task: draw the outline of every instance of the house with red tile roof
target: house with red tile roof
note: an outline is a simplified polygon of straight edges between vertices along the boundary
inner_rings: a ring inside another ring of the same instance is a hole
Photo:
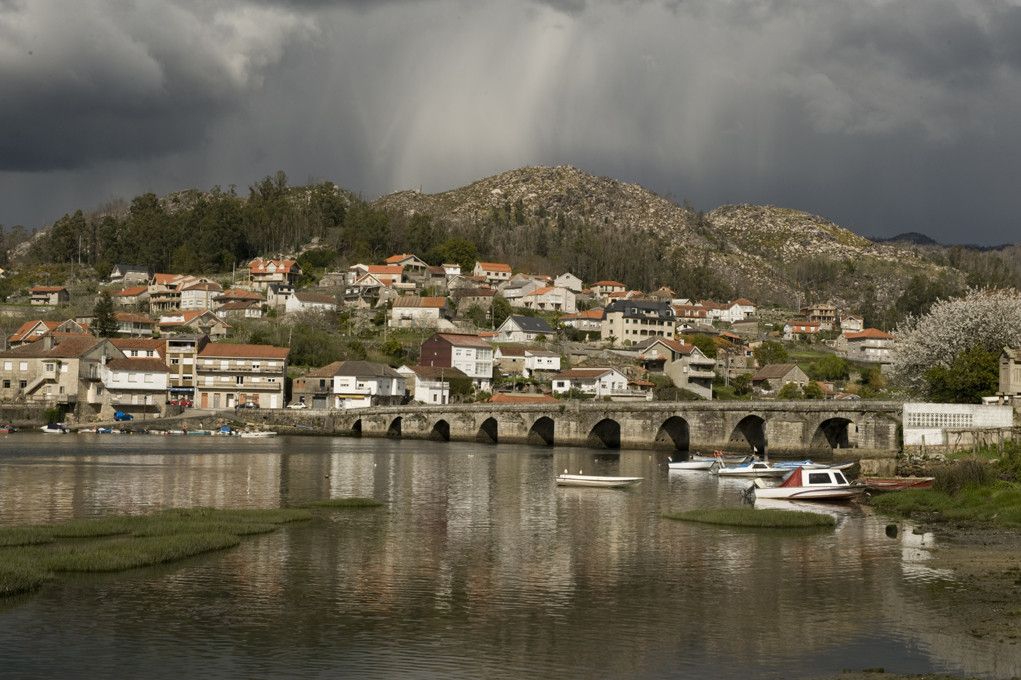
[[[540,311],[552,311],[572,314],[576,312],[576,294],[567,288],[552,286],[545,286],[534,290],[518,299],[517,306]]]
[[[56,329],[61,323],[56,321],[32,320],[25,322],[7,338],[8,344],[10,348],[16,347],[36,341],[44,335]]]
[[[471,378],[477,390],[490,391],[493,374],[494,350],[492,345],[478,335],[442,332],[435,334],[422,343],[419,361],[422,365],[439,367],[457,368]]]
[[[848,332],[843,334],[836,339],[834,346],[838,353],[849,360],[880,365],[881,368],[887,367],[893,363],[894,355],[896,348],[896,340],[893,334],[874,328],[866,328],[859,332]]]
[[[195,373],[195,403],[200,408],[227,409],[250,403],[262,408],[282,408],[284,404],[284,390],[287,368],[288,348],[263,345],[224,343],[213,342],[207,344],[197,353]]]
[[[134,307],[148,304],[149,296],[149,290],[147,285],[141,285],[124,288],[111,293],[111,299],[115,306],[126,307]]]
[[[250,282],[256,288],[264,290],[270,287],[270,285],[290,287],[295,286],[302,273],[301,268],[295,260],[286,258],[259,258],[252,259],[248,265]]]
[[[802,319],[786,320],[784,327],[784,339],[791,340],[815,336],[821,331],[821,322]]]
[[[164,315],[159,318],[158,325],[160,331],[167,334],[180,333],[195,333],[208,335],[211,339],[224,338],[230,329],[230,325],[211,311],[207,310],[188,310],[182,312]]]
[[[473,270],[473,275],[482,277],[488,282],[492,284],[498,284],[510,280],[512,272],[510,265],[505,263],[489,262],[477,261]]]
[[[61,286],[35,286],[30,289],[30,304],[34,306],[56,306],[69,303],[70,299],[69,293],[65,287]]]

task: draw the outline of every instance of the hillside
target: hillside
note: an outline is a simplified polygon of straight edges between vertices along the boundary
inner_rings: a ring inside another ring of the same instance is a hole
[[[746,205],[722,206],[704,214],[676,204],[638,185],[591,175],[572,167],[527,167],[486,178],[461,188],[430,195],[408,190],[382,197],[372,205],[391,213],[429,215],[479,244],[482,251],[521,267],[577,264],[571,269],[584,278],[619,278],[632,286],[647,289],[666,283],[683,295],[722,294],[746,295],[760,300],[788,303],[811,298],[830,298],[861,306],[869,295],[876,304],[889,304],[915,275],[963,280],[960,272],[933,263],[899,244],[876,243],[814,215],[779,207]],[[591,256],[573,264],[570,250],[580,243]],[[541,253],[541,242],[558,246]]]

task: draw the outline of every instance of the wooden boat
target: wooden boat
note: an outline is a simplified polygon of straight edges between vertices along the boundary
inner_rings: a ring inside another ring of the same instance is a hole
[[[892,477],[888,478],[872,477],[866,477],[859,480],[865,488],[867,490],[873,493],[877,493],[897,491],[908,489],[927,489],[933,486],[935,479],[934,477]]]
[[[791,470],[776,467],[768,463],[759,461],[754,461],[746,464],[732,467],[721,466],[714,470],[714,473],[722,477],[742,477],[753,478],[757,477],[774,478],[780,478],[787,474]]]
[[[250,431],[248,432],[241,432],[240,437],[243,438],[266,438],[273,437],[277,436],[277,433],[272,431]]]
[[[636,485],[642,481],[643,477],[598,476],[577,474],[577,475],[563,473],[557,477],[557,486],[564,486],[586,487],[603,488],[622,488]]]
[[[832,469],[810,469],[798,468],[790,472],[779,486],[770,487],[760,480],[755,480],[751,489],[756,498],[790,500],[833,501],[850,500],[865,490],[861,487],[851,485],[841,471]]]

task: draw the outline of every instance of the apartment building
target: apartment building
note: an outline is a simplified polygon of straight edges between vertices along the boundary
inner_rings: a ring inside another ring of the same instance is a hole
[[[279,408],[284,406],[285,388],[288,348],[259,345],[224,343],[208,343],[198,352],[195,374],[196,405],[202,408],[232,408],[249,402],[263,408]]]
[[[676,320],[673,308],[666,302],[647,300],[620,300],[611,303],[606,307],[601,327],[601,340],[612,340],[624,344],[632,344],[641,342],[650,338],[661,337],[671,339],[675,338]]]

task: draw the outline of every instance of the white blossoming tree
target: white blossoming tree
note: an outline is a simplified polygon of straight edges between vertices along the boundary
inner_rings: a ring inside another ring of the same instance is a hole
[[[999,355],[1005,346],[1021,347],[1021,293],[1013,289],[971,289],[962,297],[937,301],[925,315],[907,318],[897,329],[897,350],[893,367],[893,376],[912,392],[940,400],[973,401],[978,395],[995,389]]]

